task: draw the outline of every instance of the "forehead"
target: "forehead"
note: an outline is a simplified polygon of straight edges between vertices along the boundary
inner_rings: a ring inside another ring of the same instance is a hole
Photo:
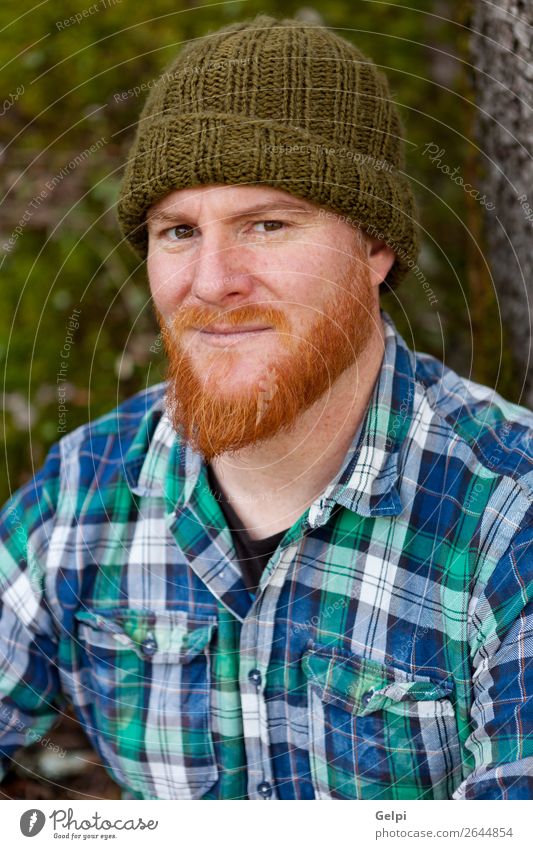
[[[320,207],[309,200],[297,197],[283,190],[268,186],[232,185],[212,184],[175,190],[166,195],[150,207],[147,214],[149,217],[159,213],[182,210],[199,211],[203,208],[222,208],[226,210],[236,211],[241,208],[264,205],[281,208],[285,207],[302,210],[308,212],[318,212]]]

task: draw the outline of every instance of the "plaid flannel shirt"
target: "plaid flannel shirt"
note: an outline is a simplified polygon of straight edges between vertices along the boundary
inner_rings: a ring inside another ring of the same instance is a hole
[[[0,754],[5,770],[21,747],[47,732],[68,700],[103,761],[129,798],[192,799],[520,799],[533,797],[533,610],[531,601],[533,569],[533,415],[483,387],[460,377],[431,356],[410,351],[384,312],[385,355],[364,420],[337,476],[285,534],[265,570],[255,599],[244,588],[230,532],[209,488],[203,459],[173,432],[164,409],[164,384],[143,391],[108,415],[65,436],[52,448],[38,476],[15,494],[3,511],[0,556]]]

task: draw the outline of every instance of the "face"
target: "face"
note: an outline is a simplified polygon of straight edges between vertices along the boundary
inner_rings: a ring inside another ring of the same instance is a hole
[[[169,361],[167,407],[174,426],[206,459],[233,452],[290,428],[301,414],[328,391],[343,372],[355,364],[377,330],[379,315],[377,288],[395,259],[391,250],[363,238],[360,231],[312,203],[271,187],[212,185],[174,191],[149,209],[147,220],[149,239],[148,264],[149,282]]]

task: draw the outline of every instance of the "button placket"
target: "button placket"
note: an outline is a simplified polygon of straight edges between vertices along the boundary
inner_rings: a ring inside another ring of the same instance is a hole
[[[253,667],[248,674],[248,679],[259,689],[261,685],[262,679],[261,671]]]
[[[266,781],[262,781],[257,787],[257,791],[263,799],[269,799],[272,795],[272,787],[270,783]]]
[[[267,705],[265,700],[264,687],[271,653],[275,613],[280,593],[285,580],[287,571],[299,546],[294,543],[281,551],[279,558],[271,573],[267,582],[258,595],[250,612],[243,622],[240,643],[241,665],[240,684],[245,744],[248,768],[248,795],[250,799],[260,799],[267,800],[276,798],[275,782],[270,757],[270,746]]]

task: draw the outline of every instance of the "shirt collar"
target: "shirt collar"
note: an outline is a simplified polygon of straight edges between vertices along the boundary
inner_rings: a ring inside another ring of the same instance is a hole
[[[311,528],[326,522],[337,503],[362,516],[387,516],[400,514],[402,508],[398,487],[398,471],[399,454],[412,419],[415,379],[415,364],[414,355],[396,329],[392,319],[382,310],[385,343],[382,364],[364,417],[347,453],[341,469],[319,498],[310,506],[308,521]],[[144,417],[134,440],[125,455],[124,466],[125,475],[133,493],[140,496],[151,495],[166,496],[169,511],[188,503],[198,479],[202,466],[202,458],[173,429],[165,410],[163,383],[160,396]]]
[[[399,473],[399,455],[412,420],[415,385],[415,356],[396,329],[392,320],[385,311],[381,309],[384,331],[384,353],[381,365],[365,415],[346,455],[342,468],[318,500],[311,505],[308,523],[313,527],[323,524],[328,518],[335,505],[340,504],[362,516],[387,516],[398,515],[402,509],[398,483]]]
[[[176,440],[176,435],[165,412],[165,384],[159,384],[160,393],[152,406],[148,409],[143,418],[134,439],[124,455],[124,475],[133,494],[140,496],[163,494],[163,486],[170,456],[173,451]]]

